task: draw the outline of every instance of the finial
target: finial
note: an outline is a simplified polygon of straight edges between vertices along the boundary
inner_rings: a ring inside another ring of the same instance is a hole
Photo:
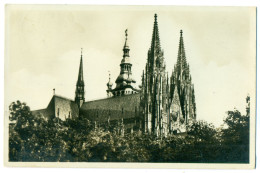
[[[53,95],[55,95],[55,88],[53,88]]]
[[[183,32],[184,31],[180,30],[181,38],[183,33]]]
[[[125,30],[125,34],[126,40],[128,35],[127,33],[128,29]]]
[[[81,55],[82,57],[83,48],[81,48]]]
[[[111,76],[110,71],[108,71],[109,75],[109,80],[110,82],[110,78]]]
[[[154,16],[155,20],[156,22],[157,20],[157,16],[156,12]]]
[[[128,30],[127,28],[125,31],[125,42],[123,50],[124,52],[124,56],[128,56],[129,56],[128,52],[125,52],[125,50],[129,49],[128,46],[127,42],[128,32],[127,34]],[[126,55],[126,54],[127,54],[128,55]]]

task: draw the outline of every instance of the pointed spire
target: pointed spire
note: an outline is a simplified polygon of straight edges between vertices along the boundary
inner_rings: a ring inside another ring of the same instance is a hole
[[[178,53],[177,66],[186,67],[187,65],[185,52],[184,45],[183,36],[183,32],[184,31],[180,30],[180,35],[179,48]]]
[[[160,43],[159,32],[157,20],[157,14],[154,15],[154,20],[153,33],[151,47],[151,49],[156,49],[156,48],[160,49]]]
[[[82,53],[83,49],[81,47],[81,53],[80,64],[79,68],[78,79],[77,83],[82,83],[82,81],[84,85],[83,72],[83,57]]]
[[[83,59],[82,50],[83,50],[81,47],[81,53],[80,64],[79,68],[78,79],[76,84],[75,99],[76,104],[77,102],[78,107],[82,107],[80,106],[84,103],[85,99],[85,95],[84,97],[85,93],[84,87],[85,85],[84,86],[83,70]]]

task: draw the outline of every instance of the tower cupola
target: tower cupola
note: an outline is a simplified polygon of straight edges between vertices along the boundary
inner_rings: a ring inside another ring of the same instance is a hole
[[[125,42],[123,48],[123,57],[120,64],[120,73],[117,78],[115,82],[116,83],[116,87],[115,88],[111,90],[114,96],[118,96],[132,94],[139,92],[139,90],[134,88],[132,83],[136,83],[132,76],[132,64],[130,60],[130,56],[129,53],[130,49],[128,43],[128,31],[126,28],[125,33]],[[109,83],[108,82],[107,86],[110,87]],[[110,79],[109,80],[110,82]]]

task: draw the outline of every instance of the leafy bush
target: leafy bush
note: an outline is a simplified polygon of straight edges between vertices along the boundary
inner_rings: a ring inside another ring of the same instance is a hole
[[[166,137],[158,137],[143,133],[140,131],[134,131],[134,133],[128,133],[123,136],[118,134],[122,126],[118,123],[114,126],[107,125],[95,128],[93,124],[87,120],[73,120],[69,119],[62,121],[58,118],[48,120],[43,117],[32,115],[28,106],[24,103],[17,101],[10,104],[10,118],[11,122],[9,126],[9,161],[29,161],[56,162],[56,161],[65,162],[157,162],[218,163],[248,163],[249,159],[249,115],[244,116],[237,110],[228,112],[228,116],[224,121],[226,127],[218,130],[212,125],[204,121],[198,121],[192,124],[187,127],[187,133],[174,135],[170,135]]]

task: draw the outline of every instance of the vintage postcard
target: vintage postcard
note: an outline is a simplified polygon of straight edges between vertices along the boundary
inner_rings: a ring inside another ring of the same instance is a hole
[[[99,6],[77,5],[6,5],[5,14],[5,135],[5,165],[24,167],[110,167],[133,168],[184,168],[253,169],[255,165],[256,82],[256,7],[250,7],[140,6]]]

